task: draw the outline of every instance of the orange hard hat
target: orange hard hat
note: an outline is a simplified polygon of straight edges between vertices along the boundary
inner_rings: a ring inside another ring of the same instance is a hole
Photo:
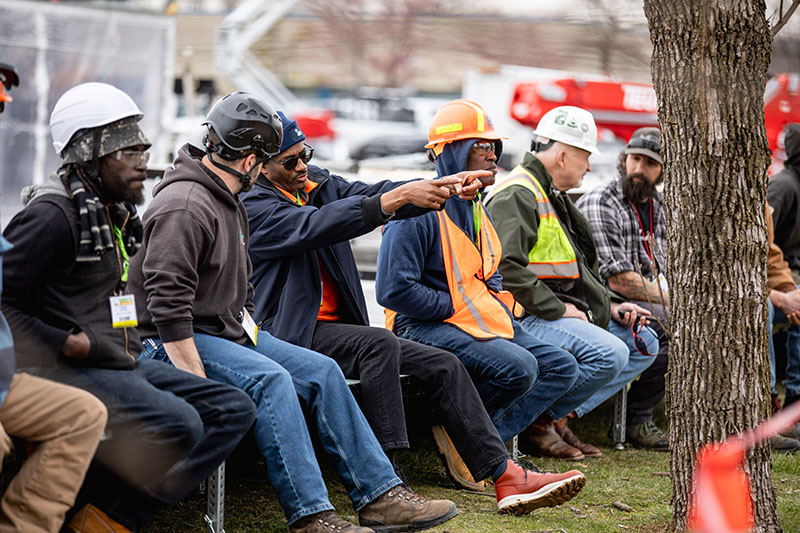
[[[4,63],[0,63],[0,112],[3,112],[4,103],[13,101],[12,97],[8,94],[7,90],[9,90],[13,87],[19,85],[19,78],[13,66]]]
[[[433,117],[429,130],[428,141],[424,148],[432,149],[436,157],[440,154],[446,144],[458,140],[473,139],[499,140],[508,138],[498,134],[494,128],[491,120],[482,107],[474,101],[463,99],[458,99],[449,102],[440,108]]]

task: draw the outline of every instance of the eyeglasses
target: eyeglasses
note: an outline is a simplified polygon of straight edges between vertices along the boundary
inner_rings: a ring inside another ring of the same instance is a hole
[[[657,135],[647,134],[649,135],[644,135],[631,139],[626,148],[641,148],[650,150],[660,155],[660,139]]]
[[[276,163],[283,166],[287,171],[291,171],[295,169],[299,160],[301,160],[305,163],[307,163],[312,159],[314,148],[304,143],[304,148],[301,152],[282,161],[276,161]]]
[[[126,162],[133,167],[138,167],[144,165],[146,165],[150,157],[150,153],[145,151],[127,150],[119,150],[115,152],[115,158]]]
[[[490,151],[496,154],[496,143],[492,141],[480,141],[474,143],[471,147],[471,149],[477,152],[481,152],[485,154]]]
[[[644,326],[638,317],[631,326],[631,331],[633,336],[634,344],[637,350],[640,354],[648,356],[656,356],[656,354],[653,354],[648,351],[647,343],[639,334]]]

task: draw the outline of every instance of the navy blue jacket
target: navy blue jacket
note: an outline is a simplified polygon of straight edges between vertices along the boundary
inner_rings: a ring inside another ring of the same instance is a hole
[[[338,290],[338,314],[340,322],[358,325],[369,325],[368,314],[355,260],[348,241],[369,232],[383,224],[389,219],[381,210],[380,195],[408,182],[383,181],[371,186],[357,181],[351,182],[313,165],[308,167],[308,180],[318,184],[310,193],[306,205],[302,206],[291,200],[261,175],[253,189],[241,196],[248,215],[250,233],[249,252],[253,267],[252,282],[254,289],[255,320],[259,326],[278,338],[303,347],[310,346],[322,295],[318,258],[329,272]],[[396,218],[415,216],[428,211],[408,204],[395,213]]]

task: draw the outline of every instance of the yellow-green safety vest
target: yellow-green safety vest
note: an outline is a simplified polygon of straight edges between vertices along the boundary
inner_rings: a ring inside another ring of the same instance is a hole
[[[527,268],[537,275],[541,279],[576,279],[580,277],[575,251],[545,191],[535,176],[519,164],[509,174],[491,190],[491,196],[512,185],[520,185],[533,192],[536,198],[539,217],[539,225],[536,243],[529,252],[529,261]]]

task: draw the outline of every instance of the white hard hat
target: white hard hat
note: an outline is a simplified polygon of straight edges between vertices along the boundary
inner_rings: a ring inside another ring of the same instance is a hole
[[[570,106],[560,106],[552,109],[543,115],[536,128],[533,132],[534,135],[543,137],[585,150],[595,155],[600,155],[597,145],[597,127],[591,113],[581,108]]]
[[[56,103],[50,118],[50,127],[55,151],[60,155],[67,146],[74,135],[79,130],[104,126],[128,117],[141,119],[143,114],[130,96],[114,86],[105,83],[91,82],[78,85],[65,92]]]

